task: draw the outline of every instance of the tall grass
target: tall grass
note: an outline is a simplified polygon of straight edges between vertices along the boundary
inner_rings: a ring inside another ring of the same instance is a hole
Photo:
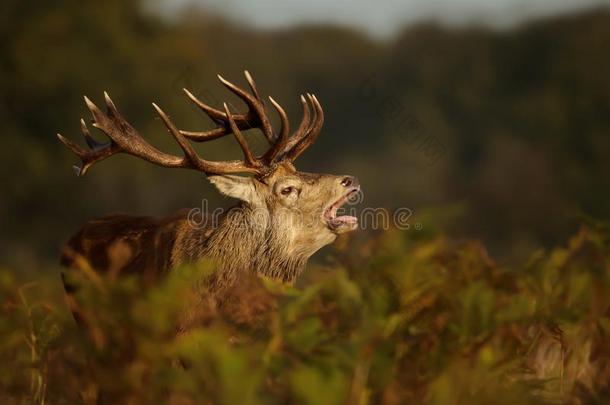
[[[178,269],[159,286],[144,290],[134,278],[91,285],[81,298],[94,309],[99,341],[85,339],[62,302],[52,298],[42,284],[19,284],[8,269],[0,272],[0,292],[4,315],[0,318],[0,402],[5,403],[77,403],[95,398],[108,403],[149,403],[278,404],[289,403],[316,404],[426,403],[437,404],[509,404],[573,402],[602,403],[610,398],[608,387],[610,372],[610,233],[602,226],[593,225],[581,230],[563,247],[534,253],[529,261],[517,268],[498,267],[478,242],[457,243],[443,238],[415,242],[404,232],[390,231],[353,249],[338,249],[334,266],[311,270],[313,275],[303,288],[290,288],[266,283],[264,290],[277,304],[255,322],[241,322],[217,316],[187,334],[176,334],[174,321],[186,301],[196,268]]]

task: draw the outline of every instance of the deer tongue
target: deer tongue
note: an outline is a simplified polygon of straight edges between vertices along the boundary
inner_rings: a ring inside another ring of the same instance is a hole
[[[344,224],[347,225],[355,225],[358,223],[358,219],[356,217],[347,215],[341,215],[343,216],[338,216],[330,220],[331,225],[335,226],[339,226]]]
[[[335,233],[339,234],[351,231],[357,228],[358,224],[357,218],[353,216],[344,215],[342,216],[338,216],[329,220],[327,223],[330,230]]]
[[[324,216],[330,229],[334,231],[349,230],[353,229],[357,226],[358,222],[357,218],[353,216],[345,215],[337,216],[337,212],[341,206],[345,204],[348,200],[350,195],[357,190],[352,190],[332,204],[326,211]]]

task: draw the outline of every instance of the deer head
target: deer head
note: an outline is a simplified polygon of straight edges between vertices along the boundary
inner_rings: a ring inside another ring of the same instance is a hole
[[[59,140],[82,160],[81,166],[74,166],[78,176],[84,175],[92,165],[118,153],[126,153],[166,168],[186,168],[203,172],[222,194],[240,200],[241,206],[248,210],[251,219],[257,218],[261,227],[272,237],[282,241],[281,247],[291,254],[308,257],[321,247],[333,241],[338,234],[357,228],[357,218],[350,216],[338,216],[337,211],[360,186],[356,177],[298,172],[293,165],[294,160],[317,139],[325,119],[322,108],[315,95],[309,94],[300,97],[303,110],[303,117],[297,129],[291,135],[287,113],[273,98],[269,97],[270,102],[279,115],[282,127],[276,132],[272,129],[264,103],[250,74],[246,70],[245,75],[251,91],[247,92],[218,75],[221,83],[245,102],[249,109],[245,114],[232,113],[225,102],[222,111],[205,104],[189,91],[184,89],[187,97],[217,124],[216,128],[200,132],[179,130],[162,109],[153,103],[154,109],[183,152],[183,157],[162,152],[147,142],[121,115],[108,94],[104,93],[107,110],[103,112],[85,96],[85,101],[93,117],[92,124],[110,138],[108,143],[100,143],[91,136],[85,122],[81,118],[81,128],[89,149],[81,147],[59,134]],[[243,153],[243,161],[210,161],[200,158],[189,141],[205,142],[231,134],[235,137]],[[242,131],[256,128],[262,132],[269,144],[268,150],[262,156],[253,156]]]

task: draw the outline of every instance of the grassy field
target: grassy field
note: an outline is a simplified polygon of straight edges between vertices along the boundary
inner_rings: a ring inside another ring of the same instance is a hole
[[[583,228],[564,245],[547,252],[535,252],[527,262],[516,268],[504,268],[495,264],[481,244],[474,242],[453,242],[442,237],[415,241],[408,232],[389,231],[365,243],[352,243],[336,249],[334,265],[311,269],[305,286],[294,288],[266,285],[278,306],[257,322],[246,324],[218,318],[192,333],[175,337],[172,321],[179,311],[196,268],[179,269],[160,287],[142,292],[135,280],[93,283],[86,300],[95,307],[104,343],[96,347],[83,337],[52,285],[57,286],[57,280],[20,284],[9,269],[0,272],[0,293],[3,315],[0,319],[0,399],[2,403],[78,403],[100,392],[100,398],[107,403],[153,403],[276,404],[291,403],[314,404],[428,403],[435,404],[520,403],[606,403],[610,396],[608,389],[610,344],[610,232],[603,225],[590,225]]]

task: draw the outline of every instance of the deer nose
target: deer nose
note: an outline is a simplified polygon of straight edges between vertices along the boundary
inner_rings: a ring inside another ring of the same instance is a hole
[[[357,187],[359,186],[359,182],[357,178],[353,176],[347,176],[343,178],[340,183],[342,187]]]

